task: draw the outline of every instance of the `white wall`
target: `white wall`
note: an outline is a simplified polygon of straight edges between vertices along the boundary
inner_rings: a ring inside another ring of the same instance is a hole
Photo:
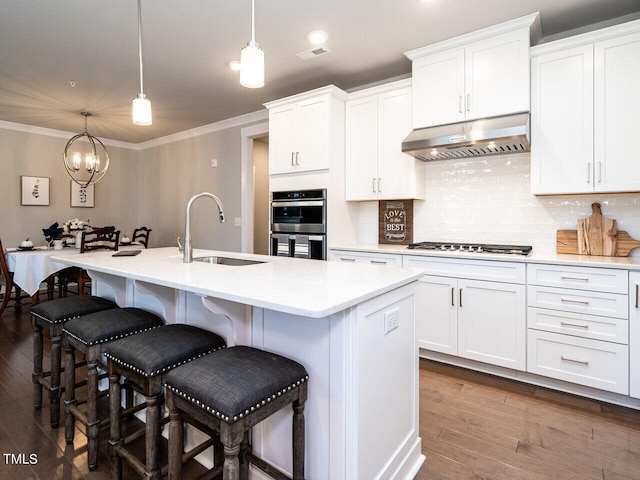
[[[618,230],[627,231],[633,238],[640,239],[640,194],[610,194],[533,196],[530,192],[530,159],[528,153],[509,156],[484,157],[466,160],[449,160],[426,163],[427,196],[425,201],[414,201],[414,241],[432,240],[437,241],[520,244],[533,246],[535,252],[555,253],[556,229],[577,229],[577,218],[585,218],[591,214],[591,204],[595,202],[601,203],[603,216],[617,220]],[[378,202],[365,202],[359,205],[359,243],[377,243]],[[632,252],[632,256],[640,256],[640,248]]]

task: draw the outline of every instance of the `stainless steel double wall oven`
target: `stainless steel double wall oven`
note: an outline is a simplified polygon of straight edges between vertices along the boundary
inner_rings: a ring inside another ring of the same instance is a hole
[[[308,190],[272,192],[271,211],[271,255],[326,260],[327,193],[325,188],[315,190]]]

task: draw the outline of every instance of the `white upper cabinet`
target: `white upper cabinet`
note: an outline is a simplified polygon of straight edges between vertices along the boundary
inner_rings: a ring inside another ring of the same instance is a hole
[[[349,97],[346,108],[346,200],[357,200],[413,199],[424,198],[425,181],[424,163],[402,152],[401,143],[411,130],[411,92],[410,81],[406,80],[357,92]]]
[[[633,114],[640,108],[640,20],[531,48],[532,97],[531,120],[531,189],[533,194],[573,194],[582,193],[640,191],[640,163],[630,143],[635,134]]]
[[[327,169],[331,168],[331,159],[336,150],[342,147],[343,142],[336,140],[344,137],[344,102],[347,94],[333,85],[265,104],[269,111],[269,174],[291,173]],[[338,160],[342,160],[342,152],[340,152]]]
[[[413,62],[413,128],[420,128],[525,111],[529,110],[530,102],[529,73],[529,50],[532,24],[537,23],[538,15],[534,14],[442,42],[405,53]]]

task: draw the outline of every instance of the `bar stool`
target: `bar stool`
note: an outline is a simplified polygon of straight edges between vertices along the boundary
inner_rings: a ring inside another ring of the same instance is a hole
[[[59,423],[61,387],[60,381],[61,369],[61,343],[62,327],[68,320],[99,311],[116,308],[117,304],[104,298],[89,295],[57,299],[34,305],[31,310],[34,332],[33,361],[34,369],[32,377],[33,385],[33,401],[35,409],[40,409],[42,404],[42,390],[44,386],[49,391],[50,415],[50,422],[51,428],[57,428]],[[42,334],[43,329],[47,330],[51,339],[50,370],[43,372],[43,339]],[[46,377],[50,377],[49,382]]]
[[[187,414],[219,434],[224,450],[224,466],[216,465],[207,477],[223,473],[223,480],[248,479],[249,462],[277,480],[292,478],[253,453],[249,441],[249,432],[252,427],[289,404],[293,406],[293,480],[304,480],[305,439],[304,406],[307,396],[308,373],[303,366],[294,361],[276,354],[245,346],[236,346],[208,355],[176,368],[167,374],[165,382],[170,421],[169,434],[169,480],[180,480],[183,439],[182,415]]]
[[[67,445],[73,443],[76,419],[85,425],[88,439],[88,462],[89,470],[95,470],[98,465],[98,438],[101,425],[107,423],[108,419],[101,422],[98,417],[97,404],[99,393],[99,379],[98,364],[106,370],[106,366],[100,361],[104,346],[109,342],[158,327],[163,324],[162,318],[138,308],[115,308],[94,313],[66,322],[63,329],[63,345],[65,352],[65,437]],[[76,398],[75,385],[75,349],[85,353],[87,365],[87,401],[80,401]],[[80,404],[86,403],[86,410],[81,409]]]
[[[110,434],[109,448],[112,464],[112,476],[114,480],[122,478],[122,459],[126,461],[137,473],[149,480],[159,480],[162,474],[159,462],[159,443],[161,435],[161,406],[164,400],[163,393],[163,377],[172,369],[202,356],[224,348],[226,344],[223,338],[212,332],[186,324],[171,324],[111,342],[106,347],[105,352],[109,376],[109,398]],[[145,397],[146,413],[146,423],[143,432],[145,439],[145,462],[141,461],[127,448],[127,444],[140,437],[140,433],[136,432],[126,438],[122,438],[121,425],[121,400],[120,383],[121,375],[125,377],[135,389]]]

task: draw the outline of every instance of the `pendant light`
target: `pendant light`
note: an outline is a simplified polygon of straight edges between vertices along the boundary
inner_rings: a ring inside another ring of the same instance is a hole
[[[63,154],[63,160],[65,168],[72,180],[83,188],[96,183],[103,178],[107,171],[109,166],[109,156],[106,148],[100,140],[89,133],[87,127],[87,118],[93,114],[87,112],[80,112],[85,118],[85,129],[83,133],[75,135],[66,144]],[[88,145],[75,144],[76,141],[86,137]],[[78,150],[70,154],[70,150],[74,144]],[[102,160],[99,154],[102,153]]]
[[[240,84],[248,88],[259,88],[264,86],[264,53],[255,40],[255,0],[252,0],[251,29],[251,39],[241,51]]]
[[[140,84],[140,92],[133,100],[132,115],[134,124],[145,126],[152,125],[152,117],[151,104],[150,100],[145,97],[143,89],[143,70],[142,47],[141,7],[141,0],[137,0],[138,10],[138,32],[139,54]]]

